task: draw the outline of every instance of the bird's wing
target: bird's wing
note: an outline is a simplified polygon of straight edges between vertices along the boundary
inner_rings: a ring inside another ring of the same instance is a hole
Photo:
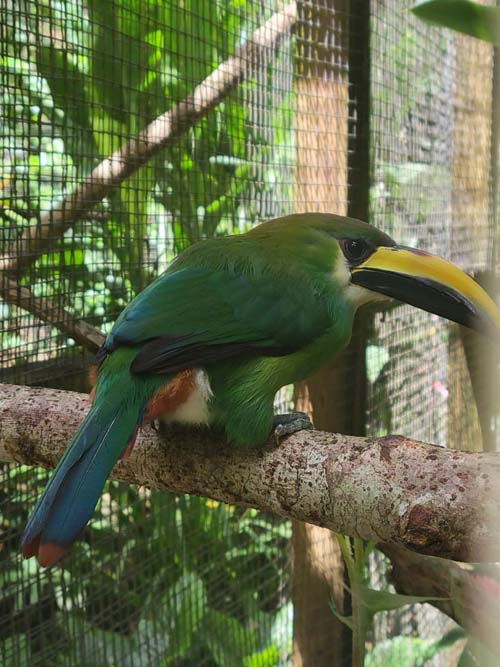
[[[287,281],[264,276],[256,277],[223,270],[212,271],[206,268],[188,267],[163,274],[145,290],[123,311],[108,337],[103,350],[104,356],[121,346],[141,346],[130,368],[135,373],[172,373],[189,367],[202,366],[225,359],[269,355],[276,356],[288,354],[308,344],[327,329],[329,322],[327,310],[319,298],[311,308],[312,289],[305,286],[290,287]]]

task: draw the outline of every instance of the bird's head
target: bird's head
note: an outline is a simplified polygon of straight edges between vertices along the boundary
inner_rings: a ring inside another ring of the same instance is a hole
[[[336,277],[356,306],[362,303],[388,297],[404,302],[481,332],[500,341],[500,310],[483,288],[458,267],[443,259],[419,249],[398,245],[393,239],[370,224],[344,217],[325,214],[308,214],[308,223],[320,233],[336,240],[338,246],[334,266]]]

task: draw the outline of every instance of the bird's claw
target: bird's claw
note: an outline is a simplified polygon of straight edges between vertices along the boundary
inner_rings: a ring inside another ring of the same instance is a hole
[[[277,445],[279,445],[281,439],[286,436],[302,430],[313,430],[313,424],[306,414],[302,412],[294,412],[292,413],[282,414],[274,416],[274,427],[273,434]]]

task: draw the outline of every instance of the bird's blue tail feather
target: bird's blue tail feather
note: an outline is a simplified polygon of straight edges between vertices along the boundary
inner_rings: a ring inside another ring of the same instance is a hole
[[[122,391],[107,392],[103,400],[96,401],[75,435],[38,502],[25,528],[22,538],[23,554],[27,557],[37,554],[40,563],[47,566],[59,559],[66,549],[76,538],[91,516],[106,480],[113,466],[135,434],[138,425],[141,421],[144,406],[137,396],[124,396]]]

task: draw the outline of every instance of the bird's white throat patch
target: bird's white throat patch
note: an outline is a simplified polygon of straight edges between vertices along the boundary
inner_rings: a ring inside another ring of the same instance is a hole
[[[195,387],[185,402],[180,405],[177,409],[162,416],[160,420],[165,423],[178,422],[180,423],[206,425],[209,423],[209,403],[213,395],[208,376],[206,372],[202,369],[195,369],[194,373]]]
[[[365,288],[351,283],[351,273],[347,261],[342,255],[333,273],[333,277],[341,287],[345,288],[348,300],[357,308],[365,303],[377,301],[382,301],[388,299],[385,296]]]

